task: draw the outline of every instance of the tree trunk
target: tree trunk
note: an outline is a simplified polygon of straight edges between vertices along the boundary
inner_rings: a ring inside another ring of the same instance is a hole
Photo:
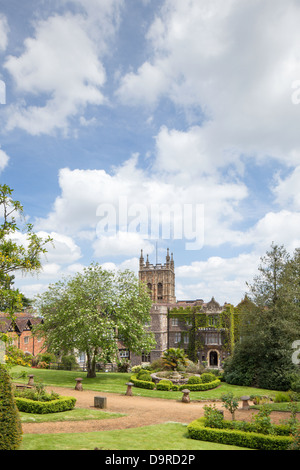
[[[87,353],[87,378],[95,378],[96,376],[96,367],[95,352],[92,357],[91,357],[90,353]]]

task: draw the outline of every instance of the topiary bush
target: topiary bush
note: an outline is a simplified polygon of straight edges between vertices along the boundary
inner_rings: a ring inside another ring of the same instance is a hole
[[[156,389],[162,391],[170,391],[172,389],[173,385],[173,384],[170,380],[164,379],[157,384]]]
[[[7,371],[4,366],[0,364],[0,450],[17,450],[20,446],[22,439],[22,431],[20,418],[13,393],[11,381]]]
[[[201,382],[204,383],[208,383],[216,380],[216,376],[212,373],[203,373],[201,376]]]
[[[190,378],[189,376],[188,383],[189,384],[198,384],[202,383],[202,381],[201,377],[197,376],[191,376]]]

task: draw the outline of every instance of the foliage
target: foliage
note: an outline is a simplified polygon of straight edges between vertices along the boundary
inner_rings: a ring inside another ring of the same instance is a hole
[[[124,358],[125,359],[117,360],[117,371],[125,373],[129,371],[130,367],[130,361],[128,359]]]
[[[232,393],[226,393],[228,394],[223,394],[221,398],[223,403],[223,406],[230,412],[232,416],[232,420],[236,419],[235,418],[235,412],[237,409],[239,405],[238,399],[234,397]]]
[[[0,310],[9,312],[11,315],[22,308],[22,302],[25,298],[18,290],[13,288],[14,280],[14,274],[17,270],[23,273],[31,273],[40,271],[41,267],[41,255],[46,253],[46,244],[53,240],[49,237],[45,239],[37,236],[33,231],[33,225],[28,223],[18,227],[17,222],[20,223],[25,220],[23,207],[19,201],[13,201],[12,196],[13,190],[6,184],[0,186],[0,202],[2,222],[0,226]]]
[[[22,436],[21,422],[13,394],[11,381],[8,373],[4,366],[0,364],[0,450],[17,450],[21,444]]]
[[[164,352],[162,359],[163,359],[163,362],[164,366],[173,370],[177,370],[180,365],[186,366],[187,362],[187,357],[183,349],[177,348],[170,348]]]
[[[204,373],[201,375],[201,379],[202,383],[208,383],[213,381],[216,380],[216,376],[212,373]]]
[[[202,381],[201,377],[197,376],[191,376],[190,378],[189,376],[188,383],[189,384],[198,384],[202,383]]]
[[[258,433],[228,428],[221,428],[223,429],[205,427],[204,422],[205,418],[201,418],[190,423],[187,428],[188,432],[190,438],[205,441],[214,442],[248,448],[262,450],[287,450],[293,441],[292,437],[288,436],[267,435]]]
[[[76,401],[75,397],[68,397],[60,396],[59,398],[49,401],[39,401],[33,400],[26,398],[16,397],[16,403],[19,410],[28,413],[44,414],[60,412],[70,410],[74,408]]]
[[[224,422],[224,418],[222,413],[216,407],[216,405],[205,405],[204,408],[204,416],[205,420],[204,424],[206,427],[219,428],[223,428]]]
[[[293,257],[289,257],[284,247],[272,244],[271,248],[261,260],[261,264],[258,269],[259,274],[254,277],[253,283],[248,285],[251,293],[250,301],[244,306],[241,318],[241,340],[235,347],[233,356],[224,363],[224,374],[226,382],[233,384],[246,385],[260,387],[267,389],[288,390],[291,385],[291,378],[299,373],[292,361],[292,343],[298,339],[298,333],[300,329],[300,297],[299,280],[297,276],[300,272],[300,251],[296,250]]]
[[[156,389],[159,390],[168,391],[172,389],[173,387],[173,382],[167,379],[163,379],[156,385]]]
[[[13,345],[7,345],[6,347],[6,351],[5,362],[8,367],[13,367],[11,366],[19,365],[27,367],[31,367],[31,360],[32,356],[24,353],[24,352]]]
[[[136,375],[132,375],[130,378],[130,380],[134,385],[135,387],[147,389],[153,390],[155,387],[155,383],[151,381],[139,380]]]
[[[79,273],[49,286],[48,290],[37,298],[37,305],[45,320],[37,329],[44,333],[47,349],[55,353],[61,352],[70,353],[75,349],[86,354],[87,360],[88,378],[95,377],[97,361],[105,360],[108,356],[117,357],[117,339],[121,340],[126,347],[134,353],[149,352],[155,345],[154,336],[146,330],[145,325],[150,319],[151,301],[145,287],[141,285],[133,273],[127,270],[118,272],[104,270],[98,263],[89,266]]]
[[[213,389],[219,386],[221,382],[219,382],[221,381],[217,379],[207,383],[192,384],[186,385],[181,385],[179,388],[179,390],[184,390],[182,389],[187,388],[191,391],[204,391]]]

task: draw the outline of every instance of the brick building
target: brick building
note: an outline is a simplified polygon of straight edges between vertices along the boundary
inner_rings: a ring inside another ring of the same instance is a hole
[[[15,318],[13,321],[10,316],[4,313],[0,313],[0,332],[8,334],[12,339],[13,345],[24,352],[35,356],[43,351],[44,342],[43,338],[37,337],[32,334],[32,328],[37,324],[41,323],[42,319],[26,312],[20,312],[15,314]]]

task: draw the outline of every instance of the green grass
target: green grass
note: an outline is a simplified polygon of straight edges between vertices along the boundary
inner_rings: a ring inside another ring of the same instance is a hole
[[[106,431],[85,433],[59,434],[24,434],[22,443],[21,450],[92,450],[96,448],[108,450],[210,450],[247,450],[238,447],[193,440],[187,437],[186,425],[179,423],[167,423],[163,424],[123,430]]]
[[[132,374],[124,373],[97,373],[97,377],[92,379],[87,379],[86,374],[74,371],[63,371],[25,368],[20,366],[13,367],[13,375],[25,370],[26,374],[34,374],[34,380],[43,382],[47,386],[65,387],[74,389],[75,385],[75,378],[79,377],[83,378],[82,384],[84,390],[90,390],[102,392],[124,394],[126,391],[126,384]],[[276,391],[249,387],[245,387],[221,383],[220,387],[202,392],[191,392],[190,396],[192,400],[209,400],[220,399],[223,393],[232,392],[236,398],[245,395],[264,395],[275,396]],[[133,388],[133,394],[137,396],[159,398],[171,400],[180,400],[182,397],[182,392],[155,391],[138,388]],[[17,379],[14,381],[27,383],[28,379]]]
[[[30,413],[20,412],[21,422],[24,423],[31,423],[52,422],[73,421],[96,420],[100,420],[105,419],[116,418],[126,416],[125,414],[116,413],[112,413],[100,410],[88,409],[80,408],[76,408],[69,411],[53,413],[45,414],[36,414]]]

